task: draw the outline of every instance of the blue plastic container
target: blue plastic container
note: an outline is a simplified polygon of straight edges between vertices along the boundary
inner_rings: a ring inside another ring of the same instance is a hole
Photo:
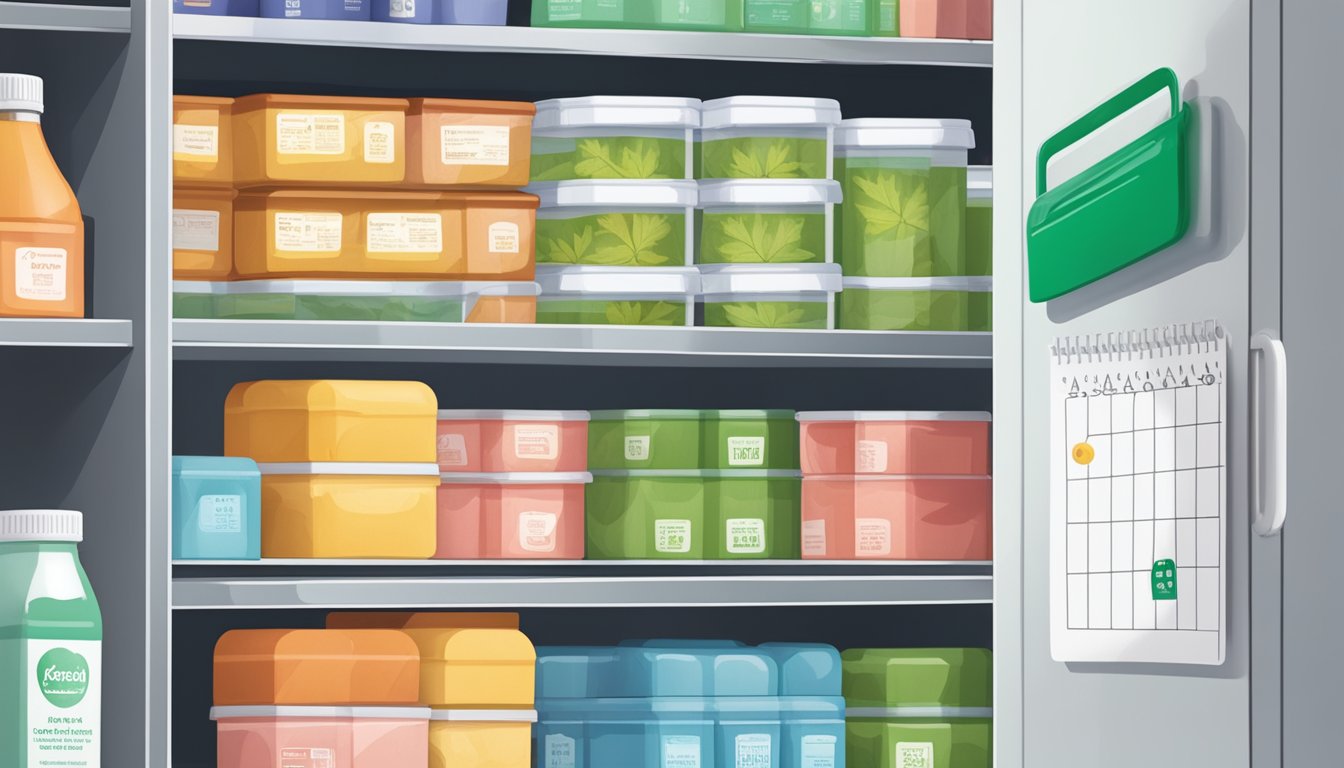
[[[536,649],[537,658],[536,697],[540,699],[579,699],[613,697],[618,695],[617,658],[615,649],[607,647],[571,646],[541,646]]]
[[[371,0],[261,0],[260,16],[270,18],[367,21],[371,19]]]
[[[768,643],[758,646],[757,650],[770,656],[779,668],[779,695],[784,696],[805,696],[838,697],[842,695],[842,668],[841,657],[837,649],[830,645],[806,643]]]
[[[260,556],[261,490],[260,472],[255,462],[249,458],[205,456],[178,456],[173,458],[172,472],[173,484],[173,555],[175,559],[258,560]]]
[[[781,643],[766,643],[757,648],[775,660],[780,672],[780,719],[781,723],[780,768],[843,768],[845,764],[845,703],[842,697],[842,667],[840,654],[833,646],[821,644]]]
[[[440,24],[501,26],[507,23],[508,0],[435,0],[435,22]]]
[[[435,22],[435,0],[372,0],[372,17],[374,21],[398,23],[431,24]]]
[[[655,768],[715,768],[714,725],[711,714],[703,699],[695,697],[592,699],[586,713],[586,768],[629,768],[636,766]]]
[[[257,16],[259,8],[258,0],[173,0],[173,11],[177,13],[206,15]]]
[[[627,695],[637,697],[688,696],[695,697],[734,696],[775,696],[778,690],[778,671],[774,661],[767,655],[754,649],[724,644],[719,641],[704,641],[711,644],[687,646],[684,642],[643,641],[652,645],[624,646],[619,649],[621,679]]]

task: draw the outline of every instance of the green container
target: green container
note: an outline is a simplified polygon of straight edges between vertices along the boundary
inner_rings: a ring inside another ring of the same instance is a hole
[[[440,281],[256,280],[227,283],[215,298],[214,317],[221,319],[261,319],[335,321],[416,322],[465,322],[469,320],[479,300],[485,297],[534,297],[540,292],[535,282]]]
[[[743,30],[743,11],[742,0],[642,0],[646,5],[646,21],[640,25],[655,29],[739,32]]]
[[[692,179],[695,129],[700,125],[699,99],[660,97],[592,96],[539,101],[533,127],[531,177],[533,181],[558,181],[580,179]]]
[[[849,717],[846,726],[846,756],[849,765],[877,768],[906,768],[910,766],[929,766],[939,768],[989,768],[993,765],[992,746],[992,719],[970,717],[861,719]]]
[[[900,37],[900,23],[899,0],[870,0],[871,27],[873,36],[888,37]]]
[[[98,603],[78,557],[78,543],[82,538],[82,518],[78,512],[45,510],[0,512],[0,766],[57,765],[78,768],[100,765],[102,730],[102,620]]]
[[[201,281],[173,281],[173,317],[181,319],[212,319],[215,315],[215,296],[222,291],[226,284]]]
[[[778,470],[795,470],[799,468],[799,430],[793,410],[703,410],[703,468],[727,470],[757,469]]]
[[[588,462],[591,470],[696,470],[702,466],[702,425],[704,412],[697,410],[664,410],[637,410],[593,411],[589,424],[589,441]]]
[[[836,223],[837,258],[848,276],[879,277],[959,276],[966,274],[966,243],[967,151],[975,146],[969,120],[846,119],[837,134],[835,173],[842,186],[844,199]]]
[[[533,183],[527,190],[541,199],[537,217],[537,262],[543,264],[579,264],[625,266],[679,266],[693,263],[694,211],[698,198],[697,184],[691,180],[645,181],[607,180]]]
[[[840,184],[827,180],[796,180],[751,179],[701,183],[699,198],[701,210],[697,212],[697,262],[701,264],[768,264],[773,265],[830,263],[834,260],[831,246],[835,204],[841,200]]]
[[[825,35],[868,36],[874,33],[873,18],[868,4],[874,0],[811,0],[811,10],[809,22],[810,34]]]
[[[700,179],[827,179],[831,178],[832,146],[835,126],[840,122],[840,106],[835,100],[791,97],[739,96],[705,102],[702,108],[696,171]]]
[[[801,494],[801,472],[786,470],[730,470],[706,473],[706,557],[713,559],[796,559],[800,558]]]
[[[744,30],[751,32],[785,34],[808,34],[812,0],[743,0],[744,8]]]
[[[628,28],[635,25],[635,7],[646,0],[532,0],[532,27]]]
[[[841,287],[840,266],[832,264],[800,265],[706,265],[701,267],[703,324],[712,327],[771,328],[784,329],[828,329],[834,326],[834,297]]]
[[[694,312],[693,298],[699,291],[699,274],[693,267],[620,267],[542,264],[537,267],[537,281],[541,288],[537,309],[537,323],[550,324],[659,326],[684,326],[692,324]]]
[[[990,320],[992,313],[992,278],[855,278],[845,277],[843,290],[837,298],[837,327],[849,330],[984,332],[991,331]]]
[[[966,223],[966,275],[987,276],[993,274],[993,195],[992,168],[985,166],[976,166],[968,169],[968,181]]]
[[[706,485],[701,473],[694,470],[645,471],[606,473],[594,470],[594,482],[587,487],[585,503],[586,556],[590,559],[706,559]]]

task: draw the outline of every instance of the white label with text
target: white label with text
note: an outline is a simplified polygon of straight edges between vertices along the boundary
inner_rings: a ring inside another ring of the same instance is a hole
[[[343,218],[340,213],[316,213],[278,212],[274,215],[274,241],[276,251],[327,253],[340,253],[342,245],[342,232]]]
[[[415,253],[438,254],[443,251],[442,216],[437,213],[368,213],[366,239],[367,251],[371,253]]]
[[[173,236],[172,245],[175,250],[186,250],[215,252],[219,250],[220,213],[216,211],[202,210],[173,209]]]
[[[559,428],[554,425],[519,425],[514,428],[514,454],[517,459],[555,460],[558,456],[559,436]]]
[[[509,127],[497,126],[447,125],[441,127],[441,162],[446,165],[506,166],[510,165],[510,131]]]
[[[340,155],[345,153],[345,119],[343,114],[279,113],[276,118],[276,152],[282,155]]]
[[[19,247],[15,252],[15,295],[20,299],[38,301],[64,301],[67,296],[68,271],[68,252],[63,248]]]

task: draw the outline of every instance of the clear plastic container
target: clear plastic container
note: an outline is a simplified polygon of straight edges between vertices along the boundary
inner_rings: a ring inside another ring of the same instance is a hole
[[[266,186],[299,186],[335,188],[354,186],[401,185],[405,179],[405,114],[409,103],[403,99],[389,99],[270,94],[256,94],[234,101],[234,157],[235,184],[239,188]]]
[[[597,470],[621,470],[638,469],[661,470],[695,470],[702,466],[704,442],[704,411],[689,409],[643,409],[639,410],[608,410],[590,412],[588,460],[590,468]]]
[[[835,327],[835,296],[842,286],[841,267],[835,264],[781,265],[733,265],[701,265],[703,320],[705,326],[796,329],[826,329]]]
[[[988,475],[990,471],[990,436],[991,414],[983,412],[830,411],[797,413],[801,434],[801,465],[804,473],[810,475],[883,474],[900,475]]]
[[[537,115],[534,121],[531,176],[533,181],[556,181],[577,179],[693,179],[694,157],[694,131],[700,124],[700,100],[685,98],[622,96],[590,96],[537,102]],[[622,0],[551,0],[572,5],[579,3],[618,3]]]
[[[540,198],[540,206],[537,216],[537,260],[539,264],[576,264],[618,266],[677,266],[693,264],[694,218],[699,189],[694,181],[571,180],[556,182],[536,182],[527,189]]]
[[[418,98],[410,100],[407,118],[407,185],[499,189],[519,188],[529,183],[531,128],[536,109],[532,103],[526,102]]]
[[[427,768],[430,709],[416,707],[214,707],[209,715],[217,724],[217,768],[255,768],[259,766],[309,766],[327,768]]]
[[[230,187],[233,177],[232,112],[233,99],[201,96],[175,95],[173,102],[173,150],[175,186],[182,185]],[[176,11],[190,13],[208,13],[214,15],[255,15],[256,0],[252,0],[252,14],[228,13],[224,7]]]
[[[832,157],[834,130],[841,120],[840,104],[835,100],[793,97],[737,96],[705,102],[702,107],[701,130],[698,139],[697,179],[756,178],[787,179],[791,178],[832,179]]]
[[[315,706],[340,706],[356,702],[372,706],[413,705],[417,702],[420,676],[420,657],[415,643],[403,633],[389,629],[246,629],[226,631],[216,643],[213,656],[213,701],[218,706],[282,705]]]
[[[833,261],[834,206],[841,201],[841,186],[833,181],[761,179],[701,183],[700,211],[697,215],[697,261],[702,264],[768,264],[829,263]]]
[[[589,413],[585,411],[465,410],[439,410],[438,415],[437,438],[438,460],[442,472],[491,473],[566,473],[583,472],[588,466]]]
[[[525,768],[530,764],[532,725],[537,719],[536,710],[484,710],[434,709],[430,715],[429,738],[429,768]]]
[[[367,21],[371,19],[372,0],[260,0],[260,16],[271,18]]]
[[[173,275],[175,280],[212,280],[227,279],[233,271],[233,203],[236,194],[232,189],[203,187],[197,188],[175,186],[173,198]]]
[[[843,121],[836,135],[835,172],[843,187],[843,199],[838,220],[839,261],[844,265],[846,277],[905,277],[960,276],[966,274],[965,205],[967,190],[967,153],[976,144],[969,120],[860,118]]]
[[[536,297],[541,290],[535,282],[450,281],[246,280],[221,284],[213,299],[213,317],[220,319],[269,319],[388,322],[503,323],[529,324],[535,322]]]
[[[876,559],[885,560],[980,561],[992,559],[992,480],[986,476],[807,475],[802,482],[802,559]]]
[[[209,456],[174,456],[172,463],[173,559],[238,560],[255,560],[260,558],[261,524],[261,497],[260,474],[256,464],[249,458]]]
[[[543,290],[538,302],[537,322],[554,324],[692,326],[694,318],[694,298],[699,292],[700,275],[693,267],[615,267],[576,265],[543,265],[537,268],[537,281]]]
[[[442,474],[438,495],[438,545],[435,558],[448,560],[469,559],[555,559],[582,560],[584,555],[584,489],[593,477],[585,472],[559,473],[511,473],[481,474],[450,472]]]
[[[993,274],[993,169],[988,166],[973,166],[968,169],[967,211],[966,216],[966,275],[987,276]]]
[[[882,278],[844,277],[844,290],[838,297],[838,327],[851,330],[975,332],[990,332],[992,328],[992,277],[936,278]]]

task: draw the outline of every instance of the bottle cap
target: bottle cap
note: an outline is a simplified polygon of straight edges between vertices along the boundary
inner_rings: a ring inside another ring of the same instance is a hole
[[[43,89],[43,79],[32,75],[12,73],[0,73],[0,111],[24,111],[40,113],[44,112]]]
[[[83,537],[82,515],[79,511],[63,510],[15,510],[11,511],[0,511],[0,542],[81,542]]]

